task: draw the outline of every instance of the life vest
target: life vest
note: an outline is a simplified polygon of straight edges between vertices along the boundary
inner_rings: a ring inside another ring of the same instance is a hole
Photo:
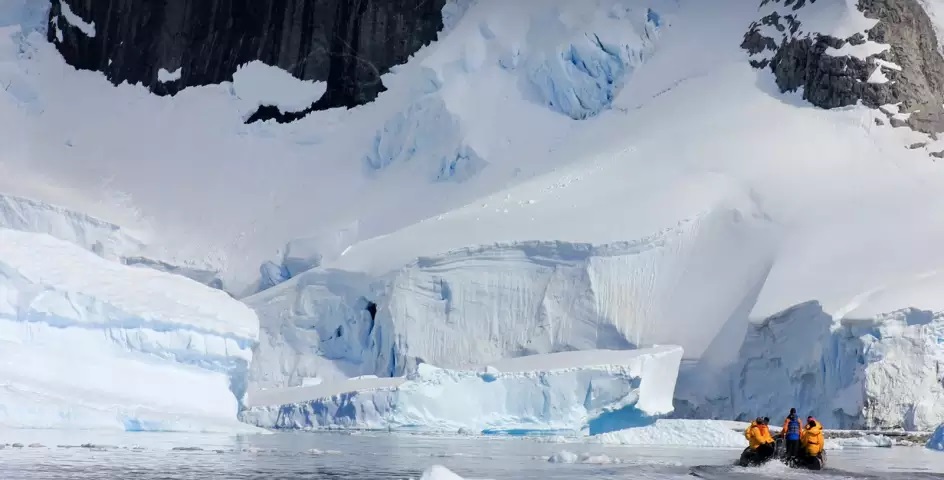
[[[792,440],[799,440],[801,433],[801,425],[798,419],[794,417],[795,418],[788,418],[787,430],[786,435],[787,439]]]

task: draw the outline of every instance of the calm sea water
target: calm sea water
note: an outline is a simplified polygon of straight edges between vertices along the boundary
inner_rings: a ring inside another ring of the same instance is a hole
[[[639,448],[551,442],[546,440],[513,438],[460,438],[397,434],[285,433],[237,437],[171,434],[117,434],[34,431],[0,431],[0,444],[21,444],[0,449],[0,478],[13,480],[56,479],[140,479],[144,480],[275,479],[418,479],[430,465],[442,465],[467,478],[514,479],[693,479],[692,472],[703,478],[874,478],[897,479],[944,478],[944,454],[919,448],[851,449],[830,452],[830,472],[809,472],[790,470],[777,463],[753,470],[730,468],[739,452],[725,449],[687,449]],[[564,464],[548,462],[548,457],[563,451],[594,456],[594,464]]]

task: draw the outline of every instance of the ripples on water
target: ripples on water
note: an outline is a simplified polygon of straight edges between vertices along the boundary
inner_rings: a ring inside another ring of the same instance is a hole
[[[750,470],[728,467],[740,452],[730,450],[638,448],[538,441],[532,439],[486,438],[458,438],[392,434],[286,433],[240,437],[172,434],[95,434],[76,432],[0,431],[0,444],[20,443],[25,447],[0,449],[0,480],[117,479],[165,480],[254,479],[418,479],[425,468],[439,463],[468,478],[515,479],[692,479],[691,472],[708,479],[784,478],[789,479],[827,478],[944,479],[944,454],[917,448],[870,449],[830,451],[830,467],[841,471],[810,472],[791,470],[777,463]],[[620,462],[606,465],[548,463],[548,457],[563,450],[597,456],[597,460]],[[38,442],[46,446],[28,447]]]

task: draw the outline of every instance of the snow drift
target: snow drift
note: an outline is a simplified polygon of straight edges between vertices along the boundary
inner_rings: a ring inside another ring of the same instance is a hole
[[[366,378],[335,384],[250,394],[250,404],[256,405],[241,415],[245,421],[259,426],[277,428],[313,428],[336,427],[382,429],[401,429],[412,428],[455,432],[459,430],[487,433],[518,433],[550,431],[584,432],[595,434],[651,423],[650,417],[670,413],[674,379],[683,351],[677,347],[658,347],[644,350],[569,352],[513,359],[476,371],[447,370],[423,364],[405,378]],[[295,401],[289,404],[260,406],[260,402],[279,401]],[[310,401],[297,401],[307,395]]]
[[[143,242],[125,231],[119,226],[90,216],[85,214],[42,202],[0,193],[0,228],[47,234],[64,241],[73,243],[106,258],[115,259],[123,255],[139,251],[143,246]]]
[[[44,235],[0,228],[0,425],[35,428],[95,428],[137,430],[239,430],[236,417],[246,386],[248,366],[258,334],[258,320],[250,309],[221,292],[179,276],[113,263],[75,245]]]

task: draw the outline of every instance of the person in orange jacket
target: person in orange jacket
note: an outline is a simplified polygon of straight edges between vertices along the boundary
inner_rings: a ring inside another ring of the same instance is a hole
[[[819,456],[824,447],[824,438],[822,426],[812,416],[808,416],[806,428],[803,431],[803,435],[801,441],[802,448],[808,456],[813,457]]]
[[[775,454],[775,442],[773,438],[770,434],[768,426],[761,417],[757,417],[744,432],[745,438],[749,441],[749,446],[742,458],[742,465],[754,463],[762,463],[770,459]]]

